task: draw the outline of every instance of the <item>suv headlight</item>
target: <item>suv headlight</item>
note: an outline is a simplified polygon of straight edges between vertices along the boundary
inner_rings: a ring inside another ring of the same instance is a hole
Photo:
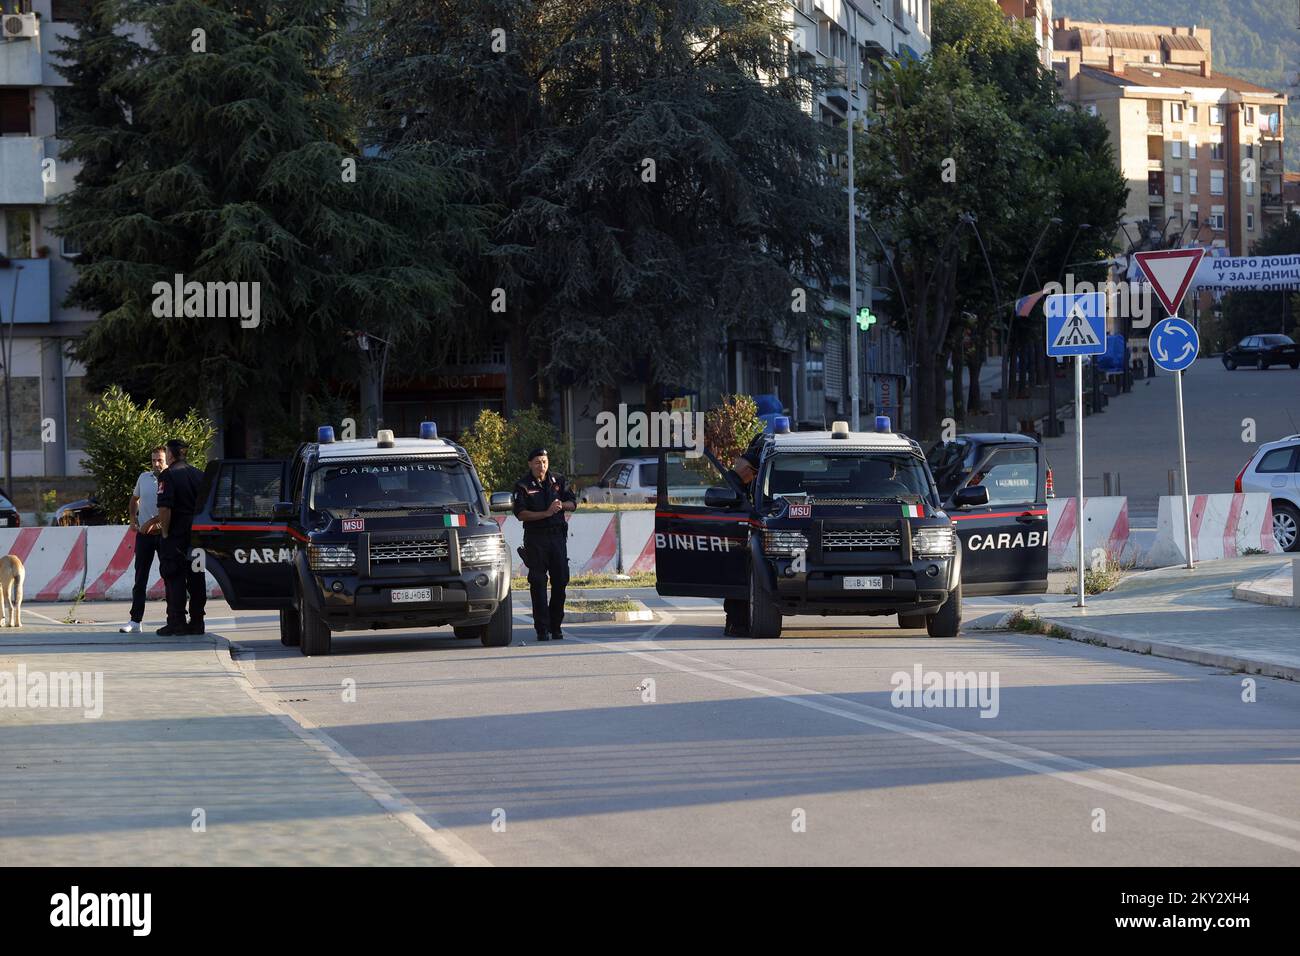
[[[807,536],[803,532],[795,531],[764,531],[763,544],[764,553],[770,555],[791,555],[801,551],[806,552],[808,548]]]
[[[912,538],[913,551],[916,555],[924,557],[949,557],[955,553],[956,539],[954,530],[950,527],[926,527],[914,531]]]
[[[352,568],[355,564],[356,557],[352,548],[346,545],[310,545],[308,549],[309,565],[312,571],[344,570]]]
[[[485,566],[494,565],[504,562],[506,555],[506,548],[504,540],[500,535],[490,534],[476,536],[463,539],[460,544],[460,559],[462,564],[468,566]]]

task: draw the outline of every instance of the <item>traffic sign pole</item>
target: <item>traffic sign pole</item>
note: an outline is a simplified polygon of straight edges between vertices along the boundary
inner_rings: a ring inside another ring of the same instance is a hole
[[[1044,312],[1047,323],[1046,350],[1049,357],[1075,357],[1075,397],[1077,496],[1076,504],[1077,548],[1076,608],[1086,607],[1085,579],[1083,421],[1084,417],[1083,380],[1083,356],[1104,354],[1106,333],[1106,297],[1104,293],[1067,293],[1047,296],[1044,302]]]
[[[1075,355],[1075,361],[1076,456],[1077,478],[1077,508],[1076,512],[1077,542],[1077,593],[1078,599],[1075,606],[1081,608],[1087,606],[1084,585],[1084,518],[1083,423],[1084,414],[1083,397],[1083,355]]]
[[[1183,506],[1183,517],[1187,558],[1186,569],[1195,568],[1193,553],[1189,501],[1190,502],[1185,436],[1182,381],[1184,372],[1180,370],[1175,375],[1177,414]]]

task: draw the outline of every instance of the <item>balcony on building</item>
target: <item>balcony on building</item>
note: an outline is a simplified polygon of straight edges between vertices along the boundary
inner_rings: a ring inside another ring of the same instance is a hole
[[[39,21],[34,13],[4,13],[0,20],[0,87],[34,87],[42,85],[42,60],[39,33]]]
[[[1261,206],[1264,212],[1279,214],[1284,211],[1283,198],[1282,194],[1278,193],[1273,193],[1265,192],[1261,194]]]
[[[826,57],[828,67],[830,71],[828,78],[828,87],[825,92],[825,98],[832,105],[837,107],[841,110],[847,110],[849,105],[849,95],[847,77],[847,63],[835,56]]]
[[[1163,122],[1162,109],[1163,105],[1161,101],[1157,101],[1148,104],[1147,113],[1147,133],[1159,136],[1163,136],[1164,127]]]
[[[6,259],[0,255],[0,314],[6,323],[11,321],[10,308],[13,303],[12,321],[19,325],[48,324],[52,321],[51,301],[50,260],[46,258],[22,258]]]
[[[1259,126],[1261,138],[1267,140],[1281,140],[1283,136],[1280,110],[1265,110],[1261,109],[1259,113]]]
[[[22,135],[0,135],[0,205],[40,205],[46,202],[46,185],[42,173],[46,150],[44,138]]]

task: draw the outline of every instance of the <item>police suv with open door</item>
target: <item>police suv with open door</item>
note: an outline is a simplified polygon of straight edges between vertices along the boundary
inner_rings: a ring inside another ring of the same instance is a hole
[[[712,481],[702,505],[673,499],[661,477],[655,517],[655,556],[659,594],[716,597],[748,618],[750,637],[779,637],[784,616],[796,614],[836,615],[897,615],[902,628],[926,628],[933,637],[954,636],[960,631],[962,594],[1046,590],[1046,526],[1034,547],[1042,550],[1041,575],[1036,562],[1012,565],[987,559],[982,536],[968,552],[962,539],[960,519],[971,519],[971,527],[999,542],[1006,517],[993,508],[988,488],[975,485],[958,490],[945,508],[918,443],[891,431],[889,419],[877,417],[875,432],[849,432],[846,422],[835,422],[829,432],[790,433],[788,419],[778,418],[763,443],[757,475],[749,489],[741,488],[723,465],[706,452],[692,467]],[[1019,480],[1020,475],[994,471],[994,477]]]
[[[508,549],[491,511],[509,510],[510,493],[493,494],[490,504],[465,449],[438,436],[434,422],[424,422],[418,439],[398,439],[384,429],[374,439],[337,441],[331,426],[319,428],[317,442],[303,444],[290,460],[214,460],[206,467],[201,510],[194,520],[191,545],[200,551],[232,609],[279,609],[282,642],[312,656],[330,653],[332,631],[452,626],[457,638],[479,638],[486,647],[510,644],[512,627]]]

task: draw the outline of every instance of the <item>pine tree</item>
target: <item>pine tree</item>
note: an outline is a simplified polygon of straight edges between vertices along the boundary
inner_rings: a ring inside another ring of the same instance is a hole
[[[101,307],[103,315],[77,347],[95,384],[122,380],[175,412],[205,399],[251,408],[251,418],[272,421],[287,407],[360,375],[359,362],[347,333],[358,328],[400,344],[425,326],[445,325],[456,285],[447,247],[475,244],[481,229],[478,211],[460,202],[472,178],[428,145],[415,144],[379,156],[362,154],[336,51],[350,5],[346,0],[248,0],[237,9],[200,0],[171,0],[108,8],[69,52],[70,100],[79,103],[70,155],[94,161],[61,206],[61,229],[87,251],[70,299]],[[155,285],[180,275],[187,281],[255,283],[261,299],[257,325],[244,328],[239,318],[157,317]],[[105,30],[129,22],[142,26],[146,41],[139,49],[102,54]],[[120,106],[120,113],[93,102],[92,81]]]

